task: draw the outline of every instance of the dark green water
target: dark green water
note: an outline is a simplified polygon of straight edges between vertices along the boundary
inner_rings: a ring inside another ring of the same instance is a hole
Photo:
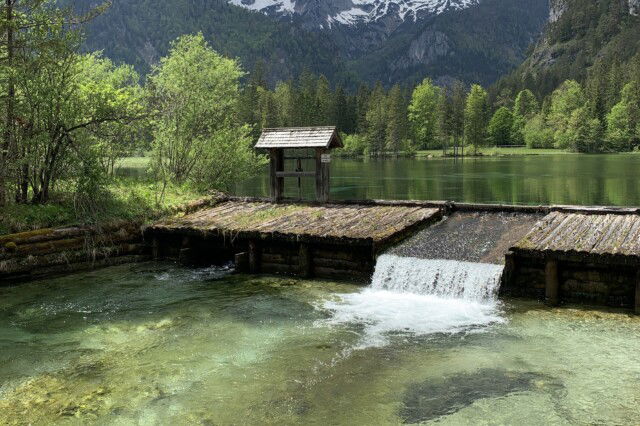
[[[420,295],[368,290],[346,284],[265,277],[231,276],[216,268],[190,270],[169,264],[146,263],[119,267],[0,289],[0,424],[230,425],[235,424],[368,425],[424,422],[453,425],[503,424],[531,425],[598,424],[637,424],[640,420],[640,318],[625,313],[545,308],[536,303],[506,301],[483,304]]]
[[[335,199],[396,199],[445,200],[463,202],[522,204],[528,205],[545,204],[640,206],[640,155],[625,154],[619,155],[567,155],[514,156],[506,157],[471,158],[455,161],[451,159],[399,159],[359,160],[334,158],[331,167],[331,196]],[[240,195],[267,196],[269,192],[267,171],[262,176],[237,185],[236,192]],[[296,179],[286,179],[287,196],[297,197],[298,192]],[[303,180],[304,197],[311,198],[314,194],[313,180]],[[308,164],[303,167],[308,170],[314,169]]]

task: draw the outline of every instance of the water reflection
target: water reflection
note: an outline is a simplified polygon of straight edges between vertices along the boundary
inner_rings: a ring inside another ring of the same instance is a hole
[[[449,200],[463,202],[523,204],[527,205],[554,204],[640,206],[640,156],[623,154],[619,155],[553,155],[471,158],[456,161],[448,159],[333,159],[331,173],[331,196],[335,199],[398,199]],[[261,176],[237,185],[235,192],[240,195],[267,196],[269,192],[268,176],[266,170]],[[286,196],[297,197],[298,193],[296,179],[286,179]],[[304,198],[314,198],[314,188],[312,179],[303,182]],[[312,170],[312,165],[304,164],[305,170]]]

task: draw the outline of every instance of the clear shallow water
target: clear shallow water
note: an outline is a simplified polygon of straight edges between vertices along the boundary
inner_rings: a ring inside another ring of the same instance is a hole
[[[449,327],[453,317],[446,315],[447,298],[417,298],[392,288],[366,289],[344,284],[265,277],[230,276],[215,268],[191,270],[167,264],[147,264],[122,266],[9,288],[0,288],[0,423],[69,424],[353,424],[357,425],[409,423],[470,424],[634,424],[640,422],[640,319],[626,313],[544,308],[536,303],[508,301],[486,305],[487,322],[460,301],[460,312],[475,320],[458,327]],[[372,315],[342,316],[337,306],[350,306],[349,298],[361,297]],[[437,316],[445,327],[431,331],[426,326]],[[414,301],[407,318],[398,318],[398,313]],[[366,297],[366,291],[379,290],[375,299]]]
[[[335,199],[397,199],[446,200],[462,202],[523,204],[527,205],[550,204],[633,206],[640,206],[640,155],[625,154],[607,155],[568,155],[543,155],[473,158],[461,160],[445,159],[381,159],[361,160],[334,158],[331,167],[331,197]],[[236,185],[235,191],[238,195],[257,196],[269,196],[268,174],[266,170],[260,177]],[[286,179],[286,196],[298,197],[297,179]],[[314,196],[314,180],[303,180],[303,196],[310,199]],[[313,170],[312,164],[303,164],[304,170]]]

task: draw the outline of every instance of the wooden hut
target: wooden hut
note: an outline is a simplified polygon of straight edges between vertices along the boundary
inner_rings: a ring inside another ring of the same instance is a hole
[[[325,127],[274,128],[265,129],[254,148],[268,150],[270,158],[270,180],[271,196],[274,202],[282,200],[284,193],[284,178],[291,177],[301,179],[307,177],[315,177],[316,200],[320,202],[327,202],[329,198],[330,186],[330,165],[331,159],[330,150],[343,147],[343,143],[335,126],[327,126]],[[315,159],[315,171],[285,170],[285,163],[286,159]],[[313,155],[309,157],[295,155],[296,151],[307,151],[313,150]],[[286,157],[290,154],[294,154],[292,157]]]

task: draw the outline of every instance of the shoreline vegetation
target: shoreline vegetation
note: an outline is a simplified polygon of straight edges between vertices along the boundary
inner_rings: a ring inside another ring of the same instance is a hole
[[[101,195],[100,208],[92,212],[91,220],[93,224],[102,225],[122,221],[144,223],[159,219],[167,215],[175,213],[180,207],[204,197],[202,193],[194,190],[187,185],[168,185],[165,189],[163,198],[158,197],[162,187],[153,181],[152,175],[142,177],[113,177]],[[72,194],[58,196],[46,204],[10,204],[4,207],[0,216],[0,235],[15,233],[45,228],[78,225],[86,225],[86,218],[79,218]],[[551,155],[555,156],[570,155],[586,155],[564,150],[552,149],[508,148],[486,147],[479,150],[475,157],[472,151],[457,160],[505,157]],[[152,157],[146,155],[124,158],[115,163],[114,170],[133,169],[146,173],[150,170]],[[377,157],[377,159],[393,161],[393,158],[403,158],[412,157],[418,159],[455,160],[450,151],[446,157],[441,150],[423,150],[404,154]],[[375,160],[376,158],[348,155],[337,155],[338,158],[353,160]],[[617,155],[637,155],[636,152]]]

